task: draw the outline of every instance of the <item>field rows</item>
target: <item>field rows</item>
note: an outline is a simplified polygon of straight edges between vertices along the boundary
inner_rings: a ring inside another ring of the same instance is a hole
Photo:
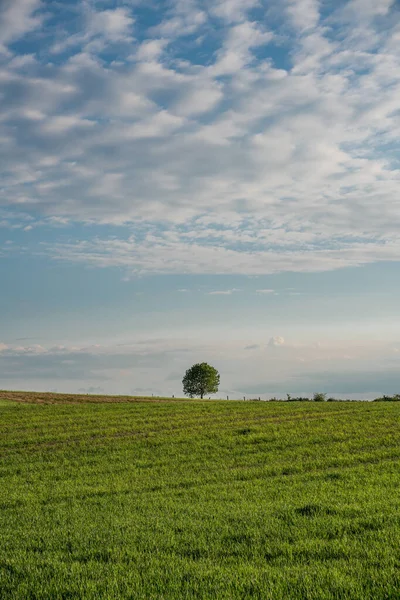
[[[124,598],[174,598],[369,599],[400,598],[400,406],[386,403],[267,403],[178,401],[164,402],[36,404],[4,402],[0,403],[0,596],[5,599]]]

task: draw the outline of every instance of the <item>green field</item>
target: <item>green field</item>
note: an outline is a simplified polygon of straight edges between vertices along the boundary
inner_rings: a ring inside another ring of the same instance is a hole
[[[0,599],[180,599],[199,598],[234,599],[400,599],[400,405],[395,403],[315,403],[162,401],[110,402],[38,404],[6,401],[7,394],[0,402]]]

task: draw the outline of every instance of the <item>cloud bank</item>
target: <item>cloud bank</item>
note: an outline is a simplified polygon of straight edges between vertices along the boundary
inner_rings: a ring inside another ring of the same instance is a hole
[[[373,395],[397,393],[400,384],[398,347],[385,342],[364,344],[335,343],[306,344],[276,336],[267,343],[244,345],[242,340],[210,342],[175,338],[144,339],[124,344],[113,343],[82,346],[64,346],[20,345],[0,343],[0,377],[10,387],[30,389],[55,389],[74,392],[85,390],[89,393],[100,385],[103,393],[118,393],[168,395],[182,395],[181,381],[186,369],[192,364],[207,359],[220,371],[222,383],[218,397],[230,396],[240,398],[245,394],[268,396],[277,394],[284,398],[286,393],[298,394],[325,391],[345,397],[349,394]]]
[[[0,25],[0,203],[3,226],[25,229],[41,226],[71,228],[68,242],[58,239],[47,247],[29,249],[59,259],[99,266],[121,266],[136,273],[266,273],[289,270],[327,270],[379,261],[396,261],[400,255],[400,173],[398,156],[400,132],[400,15],[396,1],[352,0],[330,5],[330,11],[317,0],[286,0],[282,2],[256,2],[252,0],[208,0],[172,1],[162,10],[135,3],[44,3],[37,0],[14,0],[1,4]],[[77,223],[91,224],[86,235],[79,237],[72,228]],[[119,233],[112,237],[103,229],[106,225],[119,226]]]

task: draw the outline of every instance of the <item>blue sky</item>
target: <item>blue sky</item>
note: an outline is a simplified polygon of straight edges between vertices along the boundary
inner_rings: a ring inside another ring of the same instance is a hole
[[[395,0],[66,0],[2,0],[0,9],[0,384],[2,388],[119,393],[180,394],[183,372],[194,362],[206,360],[221,372],[221,396],[310,394],[318,390],[350,398],[400,392],[400,165],[400,4]]]

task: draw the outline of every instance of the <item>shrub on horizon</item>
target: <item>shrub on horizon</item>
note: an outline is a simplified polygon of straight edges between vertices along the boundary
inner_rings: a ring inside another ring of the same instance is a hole
[[[381,397],[374,399],[374,402],[385,402],[383,401],[390,402],[400,402],[400,394],[395,394],[392,396],[383,395],[383,397]]]

